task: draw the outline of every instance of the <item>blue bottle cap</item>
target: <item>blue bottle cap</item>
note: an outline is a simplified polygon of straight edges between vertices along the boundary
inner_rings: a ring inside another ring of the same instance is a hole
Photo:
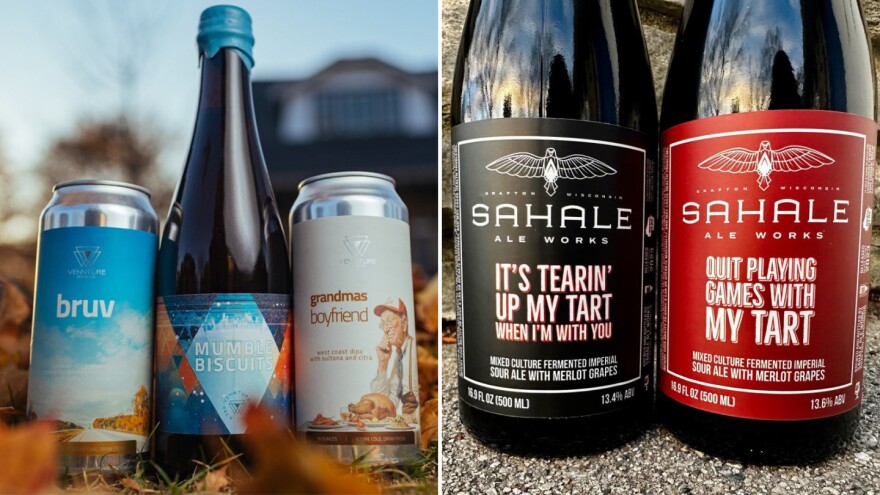
[[[254,39],[252,31],[252,23],[249,15],[243,8],[227,5],[211,6],[202,12],[200,19],[197,41],[200,55],[204,55],[210,59],[214,56],[223,48],[232,48],[238,52],[249,69],[253,68],[254,63],[253,52]]]

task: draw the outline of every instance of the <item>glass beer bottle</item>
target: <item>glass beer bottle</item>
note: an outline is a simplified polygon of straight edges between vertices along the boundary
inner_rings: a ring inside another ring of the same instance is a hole
[[[664,421],[676,435],[706,452],[751,462],[796,463],[821,460],[854,435],[861,402],[875,149],[877,138],[874,61],[861,7],[857,0],[691,0],[687,2],[666,85],[661,120],[663,159],[663,221],[661,330],[658,405]]]
[[[652,339],[655,323],[655,252],[657,113],[652,75],[635,0],[605,1],[472,0],[465,25],[453,85],[452,110],[456,219],[457,302],[459,414],[468,431],[481,441],[502,450],[550,455],[606,449],[638,434],[651,407]]]
[[[250,73],[253,64],[251,22],[247,12],[235,7],[220,6],[207,9],[201,16],[198,39],[202,69],[201,88],[198,113],[188,158],[166,221],[159,257],[155,363],[156,373],[156,418],[155,451],[158,464],[171,474],[192,471],[192,460],[209,462],[229,446],[237,452],[238,436],[246,431],[242,416],[250,403],[262,407],[278,422],[279,430],[290,425],[290,307],[291,281],[286,241],[261,150],[253,112]]]

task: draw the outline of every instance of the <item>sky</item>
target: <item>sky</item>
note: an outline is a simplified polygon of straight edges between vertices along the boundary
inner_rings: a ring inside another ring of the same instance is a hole
[[[0,0],[0,155],[15,174],[26,174],[39,161],[55,138],[69,133],[80,119],[114,114],[124,105],[136,115],[159,124],[173,135],[161,160],[173,178],[183,165],[195,116],[199,79],[198,59],[195,41],[200,11],[219,2],[204,0]],[[256,42],[253,80],[307,77],[339,58],[374,56],[411,71],[436,70],[438,57],[438,2],[429,0],[243,0],[227,2],[244,8],[251,14]],[[115,60],[142,60],[133,66],[136,83],[126,98],[118,73],[126,65]],[[22,202],[45,197],[46,193],[25,186],[20,193]]]

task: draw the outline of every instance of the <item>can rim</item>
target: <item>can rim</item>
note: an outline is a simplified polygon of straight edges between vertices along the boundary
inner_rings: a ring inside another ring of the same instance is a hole
[[[395,180],[391,177],[387,175],[373,172],[353,171],[348,172],[338,172],[323,174],[311,177],[304,180],[298,185],[298,190],[302,190],[307,185],[321,180],[346,177],[365,177],[384,180],[390,182],[392,186],[396,186]]]
[[[87,179],[79,179],[77,180],[73,180],[61,182],[57,184],[53,187],[53,192],[59,191],[59,189],[76,186],[90,186],[90,185],[119,187],[131,189],[143,193],[148,197],[152,197],[150,190],[144,187],[124,182],[107,180]]]

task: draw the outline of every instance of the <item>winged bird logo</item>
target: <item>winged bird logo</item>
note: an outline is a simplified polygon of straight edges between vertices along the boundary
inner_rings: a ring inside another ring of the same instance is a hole
[[[573,155],[563,158],[558,158],[555,148],[548,148],[543,157],[538,156],[525,152],[511,154],[496,160],[489,164],[486,168],[499,173],[522,178],[543,178],[545,182],[545,191],[552,197],[558,189],[557,181],[561,179],[569,179],[580,180],[598,178],[616,174],[616,170],[610,166],[596,159],[583,155]]]
[[[761,190],[766,191],[771,182],[770,175],[774,172],[796,172],[826,166],[835,163],[834,159],[816,150],[802,146],[790,146],[777,150],[772,150],[770,141],[762,141],[760,147],[756,152],[743,148],[733,148],[716,154],[699,164],[699,168],[720,172],[744,174],[749,173],[757,173],[759,177],[757,181]]]

